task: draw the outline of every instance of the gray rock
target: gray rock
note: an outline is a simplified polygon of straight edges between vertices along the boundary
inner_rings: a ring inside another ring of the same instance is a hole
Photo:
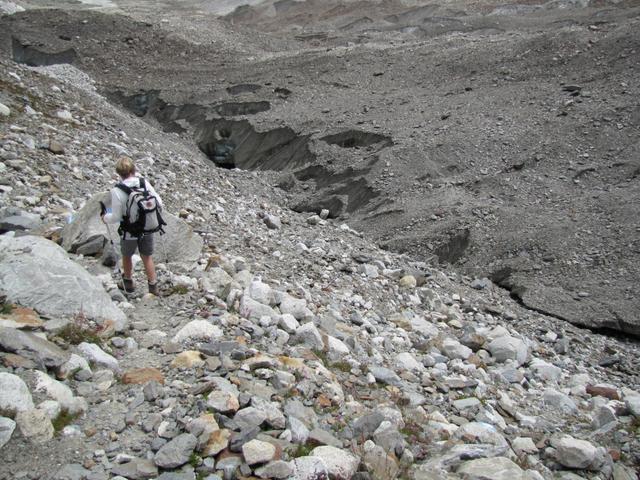
[[[69,359],[70,354],[64,351],[56,345],[49,341],[31,333],[11,328],[4,328],[0,327],[0,348],[5,351],[13,352],[21,356],[32,360],[42,368],[44,367],[55,368],[59,367]]]
[[[26,236],[14,237],[3,235],[0,240],[0,294],[5,294],[10,301],[33,308],[42,314],[53,317],[62,316],[72,317],[81,314],[100,323],[113,322],[117,330],[123,330],[126,325],[126,315],[116,307],[98,279],[90,274],[78,264],[68,259],[64,250],[54,243],[41,237]],[[45,270],[41,265],[48,265]]]
[[[213,409],[214,411],[222,413],[229,413],[236,412],[239,408],[240,404],[237,396],[235,393],[227,391],[214,391],[209,396],[207,400],[207,406]]]
[[[279,403],[266,400],[260,397],[254,396],[251,400],[251,406],[264,413],[266,417],[266,421],[272,428],[279,429],[284,429],[286,425],[286,420],[284,415],[280,409]]]
[[[256,301],[245,295],[242,298],[240,305],[240,315],[243,317],[255,322],[259,321],[261,317],[265,316],[271,318],[277,317],[277,313],[270,307]]]
[[[293,297],[287,293],[281,295],[279,307],[282,314],[290,314],[299,321],[310,320],[313,318],[312,312],[308,309],[306,300]]]
[[[576,405],[574,401],[567,395],[561,392],[557,391],[553,389],[545,389],[543,396],[543,402],[547,405],[567,413],[574,413],[578,410]]]
[[[289,416],[287,421],[289,430],[290,430],[293,443],[301,444],[305,444],[309,436],[310,432],[304,423],[297,418],[293,416]]]
[[[282,225],[281,221],[277,216],[268,214],[263,217],[263,221],[268,228],[271,229],[280,229]]]
[[[161,244],[161,248],[156,248],[154,255],[154,260],[159,263],[187,263],[199,260],[202,244],[202,240],[185,221],[166,211],[163,211],[163,217],[167,223],[164,236],[156,236],[157,242]],[[100,209],[99,201],[104,201],[107,205],[111,202],[109,193],[105,192],[93,196],[75,216],[72,222],[62,230],[62,246],[66,251],[75,252],[85,244],[96,241],[95,238],[101,238],[103,245],[109,243],[109,235],[106,227],[102,222],[99,216]],[[115,226],[110,226],[112,236],[111,240],[117,245],[119,241]]]
[[[37,229],[41,224],[40,216],[21,211],[16,215],[10,215],[0,219],[0,232],[15,231],[27,231]]]
[[[67,464],[60,468],[53,476],[53,480],[85,480],[91,472],[79,464]]]
[[[457,469],[457,474],[466,479],[471,480],[527,480],[528,478],[523,470],[519,466],[509,459],[504,457],[498,457],[496,458],[482,458],[465,462]]]
[[[600,428],[610,423],[618,421],[614,410],[610,407],[606,405],[603,405],[596,409],[593,419],[592,425],[594,429]]]
[[[288,333],[293,334],[300,326],[299,322],[295,318],[292,314],[282,314],[278,319],[278,326]]]
[[[388,368],[377,366],[369,366],[369,371],[373,376],[377,382],[379,382],[390,385],[398,387],[402,387],[403,383],[399,376],[394,372]]]
[[[248,408],[241,409],[237,411],[234,417],[234,421],[240,429],[244,429],[254,427],[259,427],[262,423],[266,421],[267,417],[265,412],[254,407],[246,407]]]
[[[13,418],[18,412],[27,411],[33,409],[34,405],[31,394],[27,386],[21,378],[12,374],[4,372],[0,372],[0,414]]]
[[[240,432],[233,432],[229,440],[229,449],[233,452],[238,453],[242,453],[242,446],[246,443],[256,438],[261,432],[260,428],[257,425],[252,427],[247,427],[243,428]]]
[[[596,447],[588,441],[576,439],[568,435],[561,436],[552,438],[551,444],[555,451],[553,455],[556,461],[565,467],[579,469],[598,469],[604,458],[604,449]]]
[[[333,446],[338,448],[342,448],[342,442],[327,431],[317,428],[311,431],[309,435],[308,441],[312,444],[319,445],[326,445]]]
[[[200,289],[208,293],[212,293],[218,297],[224,299],[227,297],[233,280],[231,276],[220,267],[215,267],[203,273],[203,277],[198,280]]]
[[[360,438],[369,439],[380,425],[385,419],[384,415],[376,411],[368,413],[356,419],[352,427],[354,438]]]
[[[111,470],[111,473],[115,475],[119,475],[131,480],[144,480],[158,477],[158,469],[152,460],[137,458],[133,458],[128,462],[115,465]]]
[[[342,480],[350,480],[355,473],[360,462],[360,459],[349,452],[341,449],[330,446],[322,446],[314,448],[309,455],[316,457],[321,458],[325,464],[328,472],[331,479]]]
[[[260,478],[269,479],[273,478],[278,479],[285,479],[291,477],[294,473],[294,467],[293,462],[288,462],[280,460],[269,462],[269,463],[262,467],[255,470],[255,474]]]
[[[295,345],[302,344],[312,349],[321,350],[325,349],[321,334],[313,323],[309,322],[300,326],[290,340],[290,344]]]
[[[443,341],[442,346],[442,351],[448,358],[455,359],[460,359],[465,360],[469,358],[473,353],[471,349],[463,345],[457,341],[453,339],[448,338]]]
[[[178,436],[163,446],[156,454],[154,458],[155,464],[159,467],[169,469],[178,467],[187,463],[197,444],[197,440],[195,436],[189,433],[185,433]]]
[[[637,418],[640,418],[640,395],[629,395],[625,397],[625,404],[630,413]]]
[[[531,361],[529,366],[530,370],[534,373],[535,377],[540,379],[544,381],[558,381],[562,374],[562,369],[554,365],[548,363],[543,360],[539,359],[535,359]]]
[[[0,417],[0,449],[5,446],[10,439],[16,427],[16,423],[12,420],[8,418],[4,417]]]
[[[396,426],[385,420],[380,425],[373,434],[373,439],[376,445],[380,446],[389,452],[393,452],[397,457],[401,457],[402,453],[405,448],[405,442],[404,437],[398,430]]]

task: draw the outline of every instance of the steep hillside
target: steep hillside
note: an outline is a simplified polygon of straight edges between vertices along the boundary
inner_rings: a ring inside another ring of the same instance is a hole
[[[23,42],[30,34],[53,46],[52,30],[73,43],[74,63],[94,73],[98,82],[70,64],[30,68],[7,59],[0,62],[0,458],[0,479],[238,479],[245,478],[340,479],[633,478],[640,459],[640,377],[637,342],[622,336],[606,336],[524,307],[505,288],[429,260],[420,251],[401,253],[380,249],[358,228],[370,220],[372,234],[386,228],[381,216],[363,215],[374,201],[382,211],[409,200],[393,194],[392,179],[406,173],[390,159],[411,144],[389,128],[366,129],[315,96],[324,81],[311,70],[293,70],[267,87],[248,74],[240,79],[241,54],[224,57],[169,34],[164,29],[98,13],[48,11],[49,30],[35,28],[45,20],[38,13],[4,20],[6,37],[20,24],[22,53],[44,52],[40,59],[69,50]],[[130,155],[164,198],[170,230],[156,244],[161,296],[148,295],[140,264],[135,269],[136,294],[126,298],[119,290],[110,232],[97,220],[98,200],[115,182],[114,161],[119,155]],[[195,101],[180,64],[159,64],[163,51],[152,44],[184,48],[220,63],[206,102]],[[260,171],[217,168],[207,154],[214,131],[227,128],[245,137],[234,159]],[[337,216],[330,209],[301,213],[288,208],[316,190],[342,188],[330,194],[357,208]],[[442,201],[466,210],[458,193],[469,186],[446,180],[439,189]],[[266,71],[291,60],[284,56],[256,63]],[[324,130],[327,123],[312,117],[315,107],[342,128]],[[502,179],[491,172],[473,187],[481,190]],[[384,172],[379,194],[368,184],[374,172]],[[144,50],[148,56],[122,56],[120,42],[136,52]],[[122,36],[146,29],[145,40],[128,40]],[[142,76],[141,71],[171,71],[166,77]],[[106,64],[111,47],[123,62]],[[305,93],[310,110],[291,100]],[[286,173],[262,170],[257,158]],[[370,56],[344,51],[364,65]],[[470,170],[452,171],[445,175],[475,176]],[[498,224],[506,239],[516,228]],[[343,57],[321,54],[325,61],[346,61]],[[181,83],[168,93],[161,81]],[[515,167],[511,179],[529,170]],[[387,81],[389,70],[372,78]],[[270,109],[251,113],[267,101]],[[488,202],[499,194],[484,192]],[[580,303],[591,297],[577,293]]]

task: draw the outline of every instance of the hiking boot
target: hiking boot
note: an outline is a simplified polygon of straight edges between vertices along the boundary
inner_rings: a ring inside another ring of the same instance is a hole
[[[132,279],[127,279],[123,277],[122,280],[122,285],[119,284],[118,286],[122,291],[122,289],[127,293],[132,293],[135,291],[135,287],[134,283]]]
[[[159,295],[159,291],[157,282],[152,284],[150,283],[149,282],[148,287],[149,293],[154,295],[157,296]]]

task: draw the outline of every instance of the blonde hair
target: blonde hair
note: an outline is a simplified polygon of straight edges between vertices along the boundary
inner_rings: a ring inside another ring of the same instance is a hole
[[[116,162],[116,172],[124,179],[134,174],[136,170],[135,165],[132,159],[128,157],[124,156],[119,158]]]

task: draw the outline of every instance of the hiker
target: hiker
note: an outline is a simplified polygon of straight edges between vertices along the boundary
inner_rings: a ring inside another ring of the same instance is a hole
[[[162,200],[153,187],[147,180],[136,175],[136,169],[133,161],[130,157],[122,156],[116,162],[116,171],[122,180],[111,191],[111,212],[103,211],[101,215],[102,221],[106,224],[120,223],[118,231],[121,237],[121,251],[123,259],[123,285],[125,292],[130,293],[136,291],[132,276],[133,265],[132,256],[138,249],[141,256],[148,282],[149,293],[158,295],[158,288],[155,267],[152,256],[154,244],[154,231],[160,231],[164,222],[156,211],[160,225],[149,231],[139,228],[129,222],[128,214],[131,208],[130,195],[134,192],[142,192],[146,195],[155,197],[156,207],[162,208]],[[134,205],[134,209],[138,207]],[[137,216],[137,212],[133,213]]]

